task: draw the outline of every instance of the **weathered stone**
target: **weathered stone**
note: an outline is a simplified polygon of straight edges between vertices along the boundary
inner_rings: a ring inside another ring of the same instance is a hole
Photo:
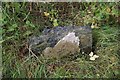
[[[35,54],[42,53],[46,56],[51,57],[64,56],[70,54],[74,54],[76,52],[80,52],[78,51],[80,48],[80,51],[87,53],[87,52],[90,53],[92,48],[92,32],[90,27],[84,26],[66,26],[64,27],[56,27],[51,29],[47,29],[47,28],[43,30],[42,34],[38,36],[33,36],[28,39],[28,42],[29,46]],[[72,35],[72,37],[69,37],[69,35]],[[65,39],[69,40],[67,41],[67,43]],[[76,41],[78,42],[74,42],[74,40]],[[72,34],[69,34],[70,33]],[[64,46],[66,47],[63,47]],[[59,52],[60,51],[62,52]]]
[[[57,59],[67,56],[77,53],[81,52],[80,51],[79,44],[79,38],[77,37],[75,37],[75,33],[73,32],[69,33],[67,34],[69,35],[67,35],[59,41],[58,42],[53,48],[49,47],[46,48],[43,52],[44,57],[47,58],[57,58]]]

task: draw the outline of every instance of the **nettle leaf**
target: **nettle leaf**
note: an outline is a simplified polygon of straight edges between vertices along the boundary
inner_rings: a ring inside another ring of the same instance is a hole
[[[54,27],[58,26],[58,24],[57,19],[54,19],[53,24]]]

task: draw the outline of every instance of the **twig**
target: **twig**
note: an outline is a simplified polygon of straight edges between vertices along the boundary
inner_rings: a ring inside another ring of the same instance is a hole
[[[32,48],[27,47],[30,53],[32,53],[33,56],[36,57],[37,60],[41,63],[42,63],[39,59],[33,52],[31,49]]]

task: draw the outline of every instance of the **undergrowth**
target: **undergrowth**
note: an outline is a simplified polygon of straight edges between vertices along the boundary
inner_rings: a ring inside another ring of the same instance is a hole
[[[4,78],[65,78],[63,77],[70,78],[119,78],[120,74],[120,62],[119,57],[120,57],[119,53],[118,38],[119,40],[118,34],[119,36],[118,16],[119,18],[118,11],[118,3],[83,3],[85,2],[77,3],[79,2],[73,3],[35,3],[19,2],[21,3],[13,2],[4,3],[2,5],[2,17],[1,21],[2,21],[1,27],[2,25],[2,30],[0,30],[1,33],[2,31],[2,41],[0,41],[1,44],[2,42],[2,69],[1,67],[2,73]],[[37,56],[30,52],[25,51],[27,47],[26,46],[27,38],[33,35],[39,35],[40,33],[44,28],[49,26],[51,28],[59,26],[70,26],[68,25],[84,26],[82,25],[89,26],[93,25],[95,27],[92,29],[93,35],[93,49],[94,53],[98,55],[100,57],[94,61],[90,61],[88,58],[87,60],[83,54],[83,56],[71,61],[61,61],[63,62],[58,61],[52,62],[54,61],[49,61],[45,60],[42,56]]]

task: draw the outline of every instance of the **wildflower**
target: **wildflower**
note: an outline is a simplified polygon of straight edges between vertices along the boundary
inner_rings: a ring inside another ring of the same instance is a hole
[[[94,56],[92,51],[89,55],[90,56],[90,60],[92,60],[92,61],[99,57],[100,56],[95,55]]]
[[[94,26],[92,22],[91,28],[93,29],[94,28],[99,28],[96,23]]]
[[[46,17],[50,15],[48,12],[44,12],[44,14]]]
[[[108,7],[107,6],[106,10],[109,14],[111,11],[112,10]]]
[[[89,55],[91,58],[93,56],[93,52],[92,51]]]

